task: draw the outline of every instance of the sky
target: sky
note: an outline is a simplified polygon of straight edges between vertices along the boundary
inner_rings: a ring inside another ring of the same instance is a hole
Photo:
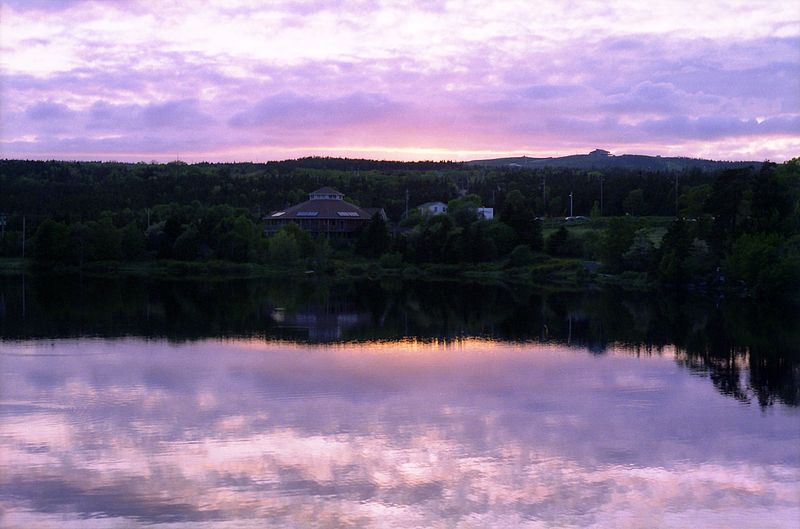
[[[800,155],[800,4],[786,0],[570,1],[566,0],[428,1],[336,0],[209,0],[0,0],[0,158],[144,161],[263,161],[316,155],[408,160],[463,160],[517,155],[544,156],[585,153],[597,147],[623,153],[702,157],[721,160],[786,160]]]

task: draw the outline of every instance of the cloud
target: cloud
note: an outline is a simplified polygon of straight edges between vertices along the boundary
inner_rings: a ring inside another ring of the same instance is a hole
[[[449,349],[437,344],[388,343],[323,347],[256,340],[211,340],[180,344],[128,338],[8,344],[7,368],[18,374],[3,388],[18,403],[35,402],[36,406],[8,406],[0,446],[0,485],[6,526],[19,516],[58,515],[58,527],[81,527],[89,517],[101,517],[105,525],[266,520],[278,525],[432,526],[444,525],[508,526],[641,527],[645,520],[659,519],[666,525],[752,527],[766,519],[779,525],[796,520],[797,462],[793,421],[763,415],[758,409],[729,405],[728,397],[716,394],[710,383],[685,371],[668,350],[650,357],[615,348],[601,359],[581,350],[542,344],[502,344],[468,339]],[[46,526],[41,519],[16,526]]]
[[[88,0],[1,0],[0,5],[10,7],[16,10],[23,11],[36,11],[59,12],[69,9],[82,3],[86,3]]]
[[[522,96],[534,99],[541,99],[545,100],[558,98],[573,97],[577,94],[584,93],[586,89],[578,85],[563,85],[553,84],[551,85],[533,85],[526,88],[522,92]]]
[[[800,134],[800,116],[772,118],[762,121],[711,116],[692,118],[682,116],[665,119],[647,120],[631,128],[651,136],[669,138],[676,137],[695,139],[710,139],[725,138],[741,136],[757,136],[796,135]]]
[[[25,113],[28,118],[34,121],[41,121],[62,120],[71,118],[75,114],[65,105],[44,101],[35,104],[27,108]]]
[[[622,0],[602,6],[542,2],[533,13],[528,2],[497,2],[488,7],[475,1],[427,4],[341,1],[261,3],[246,1],[210,2],[198,10],[176,2],[154,7],[145,2],[6,2],[3,7],[2,73],[0,79],[0,148],[4,157],[37,152],[69,157],[67,132],[88,150],[109,147],[108,134],[122,136],[112,143],[124,152],[154,154],[159,146],[178,145],[189,128],[197,155],[271,157],[283,146],[301,154],[325,147],[384,149],[427,148],[435,153],[484,150],[523,152],[533,146],[561,153],[575,145],[585,148],[599,141],[623,153],[626,148],[677,148],[681,154],[696,155],[718,146],[718,155],[731,153],[730,140],[746,141],[751,148],[777,159],[793,157],[792,121],[800,112],[800,68],[798,14],[783,6],[738,1],[698,5],[687,0],[643,11],[634,1]],[[157,130],[160,136],[148,150],[142,143]]]
[[[336,98],[325,98],[313,96],[302,96],[288,91],[263,99],[251,108],[235,115],[230,120],[230,124],[235,127],[248,127],[289,125],[296,127],[328,127],[337,125],[344,126],[375,121],[389,116],[400,109],[399,105],[389,100],[386,96],[359,92]]]

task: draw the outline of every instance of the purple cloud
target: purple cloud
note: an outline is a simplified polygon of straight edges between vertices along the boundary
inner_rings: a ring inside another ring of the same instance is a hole
[[[319,126],[350,125],[378,120],[387,117],[401,107],[381,94],[355,93],[335,98],[323,98],[311,96],[302,96],[294,93],[286,92],[265,98],[248,110],[236,114],[228,121],[232,127],[250,127],[288,125],[315,127]]]
[[[87,0],[3,0],[0,4],[21,11],[41,11],[58,12],[66,10],[81,3],[85,3]]]
[[[104,157],[104,148],[152,157],[161,146],[181,145],[189,131],[195,155],[271,157],[278,146],[302,156],[304,148],[330,147],[329,155],[360,147],[380,157],[397,156],[398,149],[434,149],[444,158],[470,158],[473,151],[520,153],[532,148],[557,153],[598,144],[657,151],[664,146],[687,155],[719,151],[716,157],[731,157],[733,142],[776,160],[796,156],[800,148],[796,125],[800,110],[800,36],[791,24],[800,22],[798,14],[779,7],[768,9],[750,5],[702,6],[713,25],[659,10],[660,19],[640,18],[620,0],[600,10],[581,5],[541,4],[549,24],[537,24],[528,11],[503,2],[481,9],[438,2],[420,7],[410,2],[397,6],[371,0],[357,3],[330,0],[274,3],[267,8],[257,2],[191,9],[179,3],[155,7],[139,2],[3,2],[3,62],[0,78],[0,156],[13,157],[39,152],[70,158],[70,147]],[[159,138],[150,146],[144,143],[156,130]]]
[[[45,101],[34,104],[26,109],[25,114],[28,118],[34,121],[47,121],[62,120],[72,118],[74,113],[66,106],[61,104],[46,101]]]

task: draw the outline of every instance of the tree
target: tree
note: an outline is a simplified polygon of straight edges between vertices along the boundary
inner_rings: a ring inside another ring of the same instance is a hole
[[[497,257],[497,248],[495,243],[489,235],[489,221],[484,220],[480,220],[472,223],[467,230],[464,231],[461,240],[461,249],[460,253],[465,260],[472,262],[482,262],[492,260]]]
[[[198,229],[193,225],[189,225],[176,240],[173,246],[172,253],[176,259],[185,260],[196,260],[199,256],[199,247],[201,242]]]
[[[632,242],[629,248],[622,256],[623,266],[627,269],[642,272],[648,271],[652,266],[656,254],[654,246],[649,236],[648,230],[643,228],[636,231]]]
[[[172,257],[172,249],[176,240],[183,231],[180,220],[175,214],[170,214],[161,227],[158,239],[159,244],[158,249],[158,256],[161,258],[168,258]]]
[[[86,223],[89,230],[91,260],[119,260],[121,257],[121,247],[122,233],[113,224],[112,220],[108,217],[105,217],[99,221]]]
[[[776,164],[770,163],[765,163],[752,183],[752,196],[750,226],[751,231],[763,233],[789,233],[793,227],[790,218],[794,210],[794,205],[790,189],[786,183],[778,179],[776,172]]]
[[[642,189],[634,189],[628,193],[623,202],[623,208],[626,213],[635,216],[641,216],[645,210],[645,206],[644,193]]]
[[[319,234],[314,241],[314,250],[310,260],[312,266],[316,269],[321,269],[328,265],[332,252],[331,246],[326,236]]]
[[[123,228],[121,238],[121,250],[123,258],[127,260],[132,260],[141,256],[145,250],[146,240],[144,234],[141,229],[137,226],[136,222],[131,222]]]
[[[519,243],[530,245],[533,250],[541,250],[542,246],[542,237],[541,226],[538,220],[536,219],[531,206],[525,199],[520,191],[514,190],[507,194],[503,203],[503,207],[500,213],[500,220],[513,229],[516,235]]]
[[[722,261],[722,269],[729,281],[740,282],[751,292],[759,297],[775,297],[781,299],[797,298],[800,287],[800,234],[787,240],[783,239],[777,234],[745,233],[734,241],[730,254]]]
[[[693,186],[688,188],[680,195],[679,202],[681,215],[690,218],[698,218],[704,213],[704,207],[708,200],[711,192],[711,185],[707,184]]]
[[[709,274],[713,270],[715,263],[714,258],[706,241],[702,239],[695,238],[690,245],[686,262],[686,270],[688,274],[693,277],[697,277]]]
[[[298,248],[300,253],[300,257],[307,258],[314,256],[316,251],[316,247],[315,242],[310,234],[295,223],[291,222],[280,229],[285,231],[293,236],[293,237],[298,244]]]
[[[474,194],[468,194],[461,198],[450,200],[448,204],[447,214],[452,217],[456,225],[462,228],[466,228],[474,222],[477,218],[477,210],[481,205],[481,200],[479,196]]]
[[[426,219],[409,234],[408,250],[412,259],[418,262],[440,262],[456,259],[454,243],[462,230],[454,225],[452,218],[448,215],[438,215]]]
[[[31,254],[34,260],[43,263],[49,263],[64,262],[68,261],[70,253],[69,242],[69,229],[65,224],[49,219],[48,219],[40,224],[33,238],[33,246]]]
[[[633,242],[636,232],[639,228],[639,224],[635,219],[628,217],[616,217],[609,220],[608,225],[601,238],[600,249],[600,255],[602,260],[610,272],[617,272],[621,271],[623,263],[623,255],[630,247]]]
[[[689,233],[685,222],[681,218],[673,222],[662,240],[660,249],[661,257],[658,270],[660,279],[665,282],[676,285],[680,285],[685,281],[687,274],[687,261],[692,239]]]
[[[749,212],[749,202],[747,198],[750,189],[751,169],[736,169],[723,171],[713,180],[711,192],[705,206],[705,211],[714,217],[714,223],[710,243],[720,257],[726,253],[732,242],[741,231]]]
[[[77,222],[69,225],[69,234],[71,263],[72,262],[81,266],[88,260],[94,259],[91,248],[91,231],[87,225],[81,222]]]
[[[216,251],[221,258],[233,261],[242,262],[247,261],[256,257],[261,231],[246,215],[240,215],[233,219],[224,218],[214,230],[214,238],[216,245]]]
[[[300,245],[291,230],[286,228],[292,224],[283,227],[269,239],[269,256],[271,262],[281,264],[289,264],[298,260],[301,254],[300,249]]]
[[[493,219],[485,222],[487,236],[494,242],[499,256],[506,255],[510,253],[513,249],[517,239],[516,235],[513,229],[502,221]]]
[[[370,258],[378,257],[390,249],[391,239],[385,222],[380,214],[375,214],[364,229],[360,232],[358,241],[356,245],[356,249],[360,254]]]

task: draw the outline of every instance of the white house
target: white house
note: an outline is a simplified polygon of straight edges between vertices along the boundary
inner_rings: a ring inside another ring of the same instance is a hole
[[[477,216],[484,219],[488,220],[492,220],[493,218],[493,208],[480,207],[476,209]]]
[[[447,206],[445,203],[436,201],[438,202],[427,202],[416,207],[423,213],[434,215],[442,214],[447,212]]]

